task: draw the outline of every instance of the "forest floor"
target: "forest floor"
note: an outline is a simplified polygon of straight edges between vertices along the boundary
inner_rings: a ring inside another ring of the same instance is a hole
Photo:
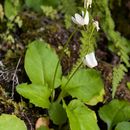
[[[22,119],[23,119],[28,127],[28,130],[34,130],[36,121],[40,116],[47,115],[47,112],[42,110],[41,108],[36,107],[32,104],[30,105],[28,100],[23,98],[15,91],[15,87],[19,84],[25,82],[30,82],[28,78],[24,69],[24,58],[26,50],[28,43],[36,39],[42,38],[50,44],[56,50],[57,54],[60,54],[60,47],[63,47],[65,42],[73,30],[66,30],[63,25],[63,21],[53,20],[53,21],[46,17],[37,14],[33,12],[25,11],[20,14],[21,18],[23,22],[22,28],[18,28],[15,24],[15,29],[11,31],[11,35],[13,36],[15,43],[8,42],[0,38],[0,113],[9,113],[7,114],[16,113]],[[100,34],[100,39],[97,44],[98,44],[98,48],[96,51],[96,55],[99,65],[95,68],[102,73],[102,77],[104,82],[105,92],[104,101],[107,102],[111,101],[112,97],[111,92],[112,94],[112,74],[113,68],[119,61],[119,57],[115,54],[110,51],[109,50],[107,45],[108,43],[107,39],[105,35],[101,29]],[[78,31],[73,37],[70,44],[69,44],[68,48],[70,55],[65,54],[61,61],[63,74],[66,75],[71,69],[73,65],[76,61],[79,55],[80,42],[79,38],[81,34]],[[115,98],[130,101],[130,90],[126,87],[126,83],[130,81],[130,71],[128,71],[124,78],[121,82],[116,92]],[[4,33],[7,29],[4,21],[0,27],[0,33]],[[97,112],[98,108],[104,104],[100,103],[92,108]],[[101,123],[99,121],[99,124],[102,128]],[[116,15],[112,17],[117,17]],[[128,34],[125,36],[128,37]],[[118,29],[121,31],[119,27]]]

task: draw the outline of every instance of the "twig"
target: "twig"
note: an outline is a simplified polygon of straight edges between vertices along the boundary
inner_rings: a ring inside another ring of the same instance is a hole
[[[34,129],[31,122],[27,116],[26,114],[22,113],[23,117],[25,117],[25,118],[30,126],[30,130],[34,130]]]
[[[11,93],[12,100],[14,97],[14,95],[15,83],[19,84],[18,77],[17,76],[17,72],[19,65],[21,61],[21,57],[20,57],[17,64],[16,68],[14,72],[12,80],[13,80],[12,87],[12,95]]]

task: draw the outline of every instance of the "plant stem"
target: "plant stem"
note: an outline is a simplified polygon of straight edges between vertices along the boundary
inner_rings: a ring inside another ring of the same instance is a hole
[[[59,95],[56,101],[57,101],[59,104],[62,99],[63,97],[64,99],[64,94],[63,90],[62,90]]]
[[[89,42],[90,44],[90,40],[94,31],[95,27],[93,26],[91,33],[89,37]]]
[[[60,102],[63,97],[64,99],[64,93],[65,95],[64,90],[64,89],[68,84],[74,75],[81,66],[83,63],[82,61],[81,61],[78,66],[77,66],[75,70],[70,76],[65,85],[64,85],[62,90],[57,99],[57,102]]]
[[[65,88],[71,79],[77,71],[81,66],[83,64],[82,60],[81,60],[75,70],[70,76],[64,87]],[[92,31],[89,38],[89,43],[90,45],[90,40],[92,36],[94,30],[94,26],[92,29]]]
[[[93,34],[95,28],[94,25],[90,34],[88,42],[89,42],[88,45],[88,49],[90,46],[90,40]],[[87,51],[87,53],[88,53],[88,52]]]
[[[66,87],[74,75],[81,66],[83,63],[83,61],[81,61],[78,65],[75,70],[70,76],[68,80],[64,86],[64,89]]]
[[[56,76],[60,62],[60,61],[63,57],[64,55],[64,51],[67,47],[70,42],[71,39],[76,32],[78,28],[76,28],[72,33],[65,44],[62,51],[58,61],[56,67],[54,74],[52,86],[52,92],[54,90],[55,86],[55,82]],[[52,94],[52,102],[54,97]]]
[[[83,52],[86,52],[81,55],[81,57],[84,57],[84,54],[86,54],[91,53],[89,51],[90,45],[90,41],[94,31],[95,27],[93,26],[88,40],[88,44],[83,50]]]
[[[83,63],[83,61],[81,60],[78,65],[77,65],[75,70],[73,70],[75,71],[71,73],[68,80],[67,81],[65,85],[64,85],[62,90],[57,99],[57,103],[58,101],[59,103],[64,96],[64,89],[68,84],[74,75],[76,73]],[[92,36],[93,32],[95,28],[96,27],[93,27],[91,33],[89,37],[89,43],[90,45],[90,40]],[[88,46],[89,48],[89,45]]]

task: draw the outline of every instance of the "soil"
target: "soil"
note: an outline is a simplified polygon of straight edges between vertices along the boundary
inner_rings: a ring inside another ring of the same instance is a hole
[[[58,55],[60,54],[61,50],[68,38],[71,33],[72,33],[73,29],[66,30],[63,25],[63,21],[59,20],[52,20],[44,16],[41,16],[36,13],[28,11],[23,11],[20,15],[22,19],[23,23],[22,29],[14,24],[14,29],[9,31],[13,37],[15,41],[14,43],[9,42],[4,40],[0,38],[0,77],[0,113],[6,113],[10,114],[15,113],[19,117],[24,120],[29,130],[34,130],[36,121],[39,117],[43,116],[47,116],[47,111],[30,104],[28,100],[20,96],[15,90],[17,84],[25,82],[30,82],[28,78],[24,69],[24,58],[26,50],[28,43],[36,39],[42,38],[49,43],[53,47],[54,47]],[[100,32],[100,39],[97,44],[98,44],[98,49],[96,50],[96,54],[98,61],[99,65],[95,68],[100,71],[104,82],[105,90],[104,102],[106,103],[112,100],[112,95],[111,97],[112,89],[112,70],[114,66],[119,62],[119,57],[115,54],[109,51],[107,46],[108,42],[103,32]],[[79,41],[80,34],[78,31],[73,37],[69,46],[68,45],[68,50],[69,54],[65,53],[63,58],[61,61],[63,74],[65,75],[69,72],[79,56],[80,40]],[[121,82],[116,92],[115,98],[122,99],[130,101],[130,92],[126,85],[129,80],[130,83],[130,70]],[[0,32],[3,33],[7,31],[6,22],[3,22],[0,26],[1,29]],[[125,34],[120,26],[119,22],[117,30],[121,31],[122,35],[128,37],[130,31]],[[96,111],[104,104],[100,103],[92,108]],[[102,121],[99,121],[99,125],[102,129],[106,127]],[[126,8],[130,9],[129,2],[126,4]],[[113,14],[113,18],[116,18],[115,14]],[[126,24],[130,26],[129,22]]]

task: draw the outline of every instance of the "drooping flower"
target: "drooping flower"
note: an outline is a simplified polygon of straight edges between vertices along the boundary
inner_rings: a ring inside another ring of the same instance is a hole
[[[93,0],[84,0],[84,8],[86,8],[90,7],[91,9],[92,1]]]
[[[89,67],[90,68],[92,68],[98,65],[95,55],[95,54],[96,53],[92,52],[88,54],[87,54],[84,59],[83,62],[83,63]]]
[[[97,31],[99,31],[100,30],[99,23],[98,21],[93,21],[93,25],[95,26]]]
[[[77,13],[76,13],[74,18],[72,15],[72,21],[76,24],[81,26],[88,25],[89,21],[89,14],[87,10],[85,11],[87,12],[82,11],[82,15],[81,15]]]

